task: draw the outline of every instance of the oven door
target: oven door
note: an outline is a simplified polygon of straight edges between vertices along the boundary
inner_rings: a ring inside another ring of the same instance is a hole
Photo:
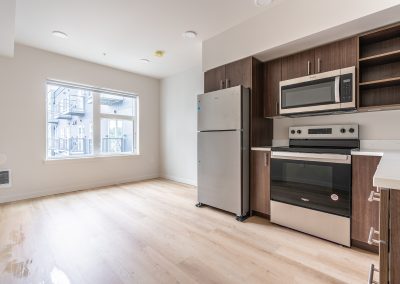
[[[331,111],[336,109],[340,109],[340,70],[336,70],[315,75],[298,78],[280,82],[280,114],[306,113],[308,112]]]
[[[271,164],[271,200],[301,207],[320,211],[346,217],[350,217],[351,213],[351,155],[323,154],[296,153],[288,152],[273,152]]]

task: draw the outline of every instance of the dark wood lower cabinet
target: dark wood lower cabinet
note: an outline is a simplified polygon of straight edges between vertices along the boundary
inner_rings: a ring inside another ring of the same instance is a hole
[[[400,191],[391,189],[381,189],[379,195],[379,231],[372,235],[371,240],[379,243],[379,267],[374,268],[372,264],[369,278],[369,283],[392,284],[396,284],[400,283]],[[377,282],[378,276],[374,274],[379,271],[379,282]]]
[[[250,195],[251,205],[251,209],[255,214],[260,213],[263,215],[270,215],[270,157],[271,151],[265,151],[251,150],[251,185]]]
[[[379,283],[388,283],[389,267],[389,229],[388,231],[389,225],[389,190],[382,190],[380,194],[379,209],[380,207],[379,214],[379,241],[380,239],[379,248]]]
[[[390,195],[390,223],[389,227],[390,235],[390,256],[389,267],[390,283],[400,283],[400,190],[391,190]]]
[[[376,190],[373,186],[373,176],[382,157],[368,156],[352,156],[352,162],[353,173],[352,176],[352,209],[351,232],[351,237],[353,245],[376,252],[378,252],[378,247],[375,245],[368,245],[368,234],[371,227],[378,228],[379,224],[379,206],[378,202],[367,202],[371,191]]]

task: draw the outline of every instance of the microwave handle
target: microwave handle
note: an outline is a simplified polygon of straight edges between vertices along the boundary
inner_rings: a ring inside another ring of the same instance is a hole
[[[335,87],[334,93],[335,91],[335,101],[336,103],[340,103],[340,76],[336,76],[335,79],[335,85],[334,89]]]

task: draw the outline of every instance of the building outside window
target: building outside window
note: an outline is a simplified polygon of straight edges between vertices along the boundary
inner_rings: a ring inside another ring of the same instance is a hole
[[[52,81],[47,81],[47,159],[57,159],[87,157],[107,155],[138,154],[138,149],[137,136],[138,96],[130,94]]]

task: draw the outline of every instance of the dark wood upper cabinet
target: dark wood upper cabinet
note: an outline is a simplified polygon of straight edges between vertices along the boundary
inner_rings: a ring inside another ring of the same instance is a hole
[[[334,42],[329,44],[318,47],[315,50],[315,59],[314,63],[315,69],[315,73],[320,73],[330,71],[347,67],[356,66],[357,62],[357,37],[347,39],[343,40]]]
[[[358,60],[359,66],[359,75],[358,109],[361,111],[367,111],[391,109],[400,109],[400,24],[397,24],[371,31],[359,36],[359,56]]]
[[[339,42],[335,42],[330,44],[319,47],[315,49],[315,73],[320,73],[338,69],[342,68],[341,67],[341,57],[340,46]]]
[[[270,215],[270,151],[260,151],[252,150],[251,153],[251,169],[252,167],[251,176],[251,190],[250,194],[251,202],[251,210],[261,213],[265,215]]]
[[[252,58],[248,57],[234,62],[229,64],[225,65],[225,88],[227,88],[242,85],[247,88],[252,88]]]
[[[281,80],[281,69],[282,67],[281,62],[281,58],[264,63],[264,65],[264,114],[265,117],[274,117],[279,115],[279,84]]]
[[[241,85],[251,90],[250,123],[250,128],[251,134],[250,138],[251,146],[262,146],[271,145],[272,141],[273,125],[272,120],[264,118],[264,105],[263,80],[263,63],[252,57],[248,57],[210,70],[204,73],[204,90],[206,93],[218,90]]]
[[[282,58],[282,80],[286,80],[295,78],[309,75],[314,74],[314,61],[315,53],[314,49],[305,51]]]
[[[353,37],[351,38],[345,39],[339,42],[341,44],[339,45],[341,52],[341,67],[339,68],[344,68],[348,67],[357,66],[358,43],[358,39],[357,37]]]
[[[382,157],[366,156],[352,156],[352,167],[353,171],[352,178],[352,207],[351,238],[356,241],[361,242],[367,245],[370,227],[379,228],[379,202],[369,202],[368,199],[372,190],[377,190],[373,186],[373,176]]]
[[[204,92],[210,92],[218,90],[225,88],[225,66],[221,66],[216,68],[215,68],[208,71],[204,73]]]

